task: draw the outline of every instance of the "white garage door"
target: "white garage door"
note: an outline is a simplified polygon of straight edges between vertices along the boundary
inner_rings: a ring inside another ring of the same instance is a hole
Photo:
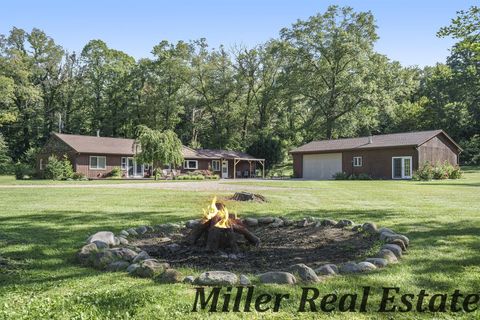
[[[303,178],[308,179],[318,179],[316,180],[332,179],[332,175],[338,172],[342,171],[342,153],[329,153],[327,154],[303,154]]]

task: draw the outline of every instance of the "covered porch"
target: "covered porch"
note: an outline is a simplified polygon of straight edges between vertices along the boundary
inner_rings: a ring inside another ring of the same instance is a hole
[[[236,157],[230,160],[233,162],[233,173],[232,178],[235,179],[240,178],[238,179],[245,178],[265,178],[265,159],[255,158],[246,158]],[[223,165],[222,167],[222,176],[223,174]]]

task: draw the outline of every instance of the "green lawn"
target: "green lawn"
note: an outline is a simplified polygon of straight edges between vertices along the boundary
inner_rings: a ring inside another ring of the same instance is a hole
[[[186,284],[162,285],[149,280],[132,278],[122,273],[105,273],[75,265],[74,255],[88,235],[101,230],[119,231],[124,228],[146,224],[150,225],[196,218],[212,196],[212,192],[186,192],[148,188],[44,188],[40,185],[36,188],[0,188],[0,255],[11,260],[11,266],[0,270],[0,319],[100,319],[126,318],[145,319],[204,318],[207,314],[189,312],[193,304],[194,288]],[[381,314],[373,311],[378,304],[381,287],[390,286],[400,287],[403,293],[417,293],[424,288],[430,293],[452,293],[456,289],[469,293],[480,292],[480,169],[469,169],[462,180],[433,182],[397,181],[269,181],[247,182],[262,185],[271,185],[278,188],[260,191],[271,200],[264,204],[254,203],[230,204],[240,216],[285,215],[295,218],[306,216],[338,219],[347,218],[357,222],[374,221],[380,226],[389,227],[411,238],[411,248],[401,263],[367,275],[339,276],[317,285],[322,294],[360,292],[362,286],[373,286],[369,313],[301,313],[304,318],[368,319],[374,318],[425,319],[446,319],[454,316],[466,319],[479,318],[480,312],[455,314],[401,313]],[[208,314],[212,318],[276,318],[289,319],[295,316],[301,287],[271,286],[258,286],[257,291],[290,293],[292,302],[285,304],[279,313],[250,313]],[[0,184],[12,184],[11,177],[0,177]],[[181,270],[187,274],[199,272],[193,270]]]

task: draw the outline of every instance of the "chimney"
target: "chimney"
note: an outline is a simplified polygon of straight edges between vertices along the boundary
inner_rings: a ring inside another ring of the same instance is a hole
[[[368,144],[372,144],[373,142],[373,137],[371,134],[368,138]]]
[[[96,132],[97,133],[97,137],[100,137],[100,131],[98,128]]]

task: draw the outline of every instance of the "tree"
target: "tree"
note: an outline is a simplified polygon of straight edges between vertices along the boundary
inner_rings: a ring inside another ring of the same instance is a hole
[[[153,130],[145,126],[141,125],[137,127],[138,136],[136,141],[140,148],[140,152],[136,156],[138,162],[152,164],[152,173],[156,176],[155,172],[164,165],[169,165],[173,168],[180,166],[183,162],[183,156],[182,152],[183,146],[181,142],[173,131],[169,130],[163,131]]]
[[[12,161],[10,157],[8,155],[8,147],[2,135],[0,133],[0,174],[4,174],[10,172],[12,168]]]
[[[287,42],[291,48],[288,52],[293,70],[291,80],[295,92],[302,97],[303,109],[305,116],[304,128],[306,132],[308,140],[325,137],[329,139],[342,133],[340,127],[336,125],[341,118],[369,104],[372,100],[377,78],[373,70],[371,60],[373,53],[373,45],[377,38],[373,15],[369,12],[355,13],[351,7],[341,8],[331,5],[324,14],[318,14],[305,21],[300,20],[289,28],[281,29],[281,39]]]
[[[247,152],[252,155],[256,157],[265,159],[265,169],[268,170],[276,164],[280,163],[283,159],[283,152],[281,142],[279,139],[271,136],[263,136],[261,135],[248,147]]]

